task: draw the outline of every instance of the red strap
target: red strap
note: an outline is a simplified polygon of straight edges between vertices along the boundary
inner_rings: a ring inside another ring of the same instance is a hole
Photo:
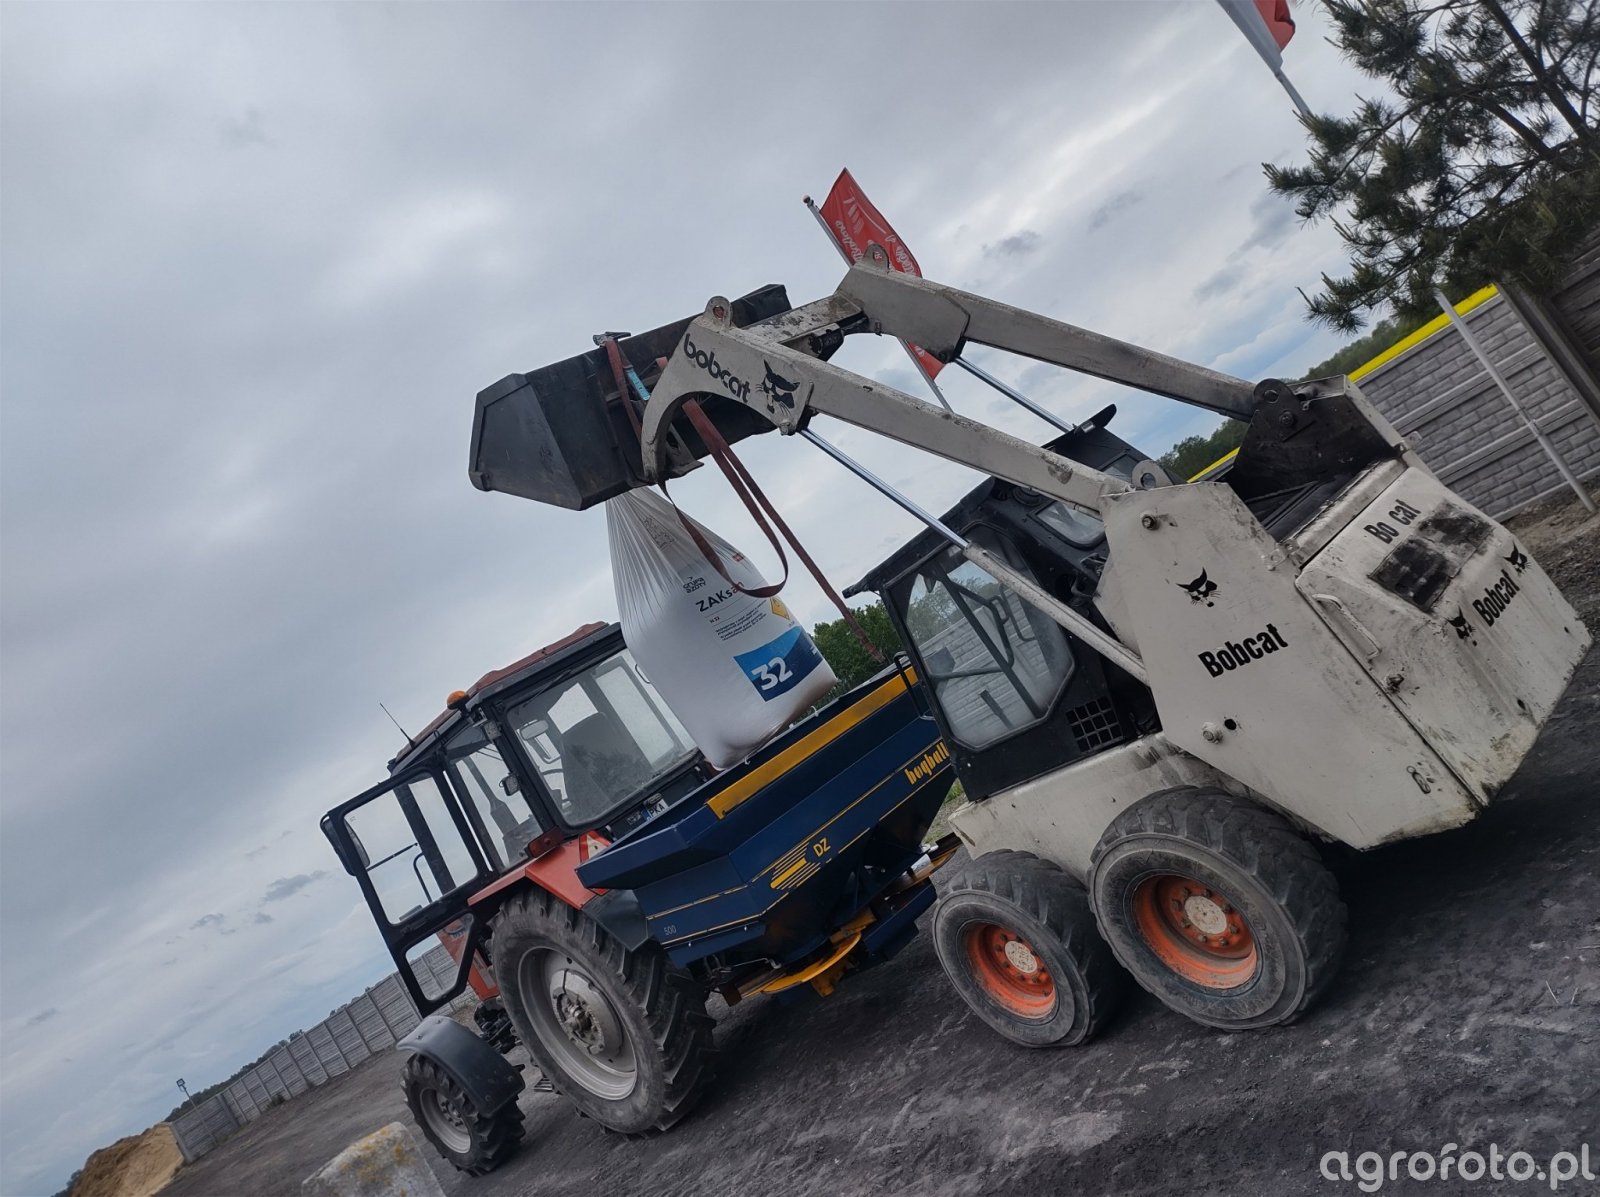
[[[783,577],[775,584],[752,588],[744,586],[732,578],[716,549],[703,536],[693,522],[674,506],[681,523],[703,555],[725,581],[738,592],[760,598],[773,597],[781,591],[789,576],[789,565],[781,543],[742,478],[742,465],[737,470],[731,460],[732,450],[703,413],[697,401],[689,400],[684,403],[684,411],[700,435],[712,457],[769,541],[778,556],[783,568]],[[663,494],[668,494],[664,477],[660,483]]]
[[[765,531],[766,525],[750,498],[752,494],[768,514],[830,600],[840,612],[846,624],[875,661],[882,663],[886,657],[869,637],[854,614],[835,589],[726,441],[694,399],[684,403],[684,412],[723,472]],[[787,577],[787,562],[785,562],[785,581]]]
[[[886,658],[830,582],[697,402],[688,399],[682,408],[712,457],[771,544],[783,565],[783,577],[776,584],[755,588],[746,587],[732,579],[716,548],[706,539],[694,523],[672,504],[683,527],[704,557],[729,586],[752,597],[767,598],[778,595],[789,578],[789,564],[780,541],[763,515],[763,508],[792,547],[873,660],[881,664]],[[621,348],[614,336],[602,341],[624,407],[642,447],[642,423],[634,407]],[[659,484],[664,496],[671,502],[664,477]],[[664,370],[668,359],[658,358],[657,365]]]
[[[619,390],[619,398],[627,414],[637,440],[642,444],[642,423],[634,405],[634,399],[626,373],[625,365],[620,347],[615,337],[607,336],[602,342],[615,380]]]

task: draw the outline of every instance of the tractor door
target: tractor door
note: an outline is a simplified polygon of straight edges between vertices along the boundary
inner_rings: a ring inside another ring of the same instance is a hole
[[[347,801],[324,816],[321,825],[345,868],[357,881],[405,985],[419,1010],[428,1015],[464,991],[486,930],[468,910],[469,898],[495,875],[441,769],[431,766],[416,767]],[[445,939],[462,948],[458,951],[446,950]]]

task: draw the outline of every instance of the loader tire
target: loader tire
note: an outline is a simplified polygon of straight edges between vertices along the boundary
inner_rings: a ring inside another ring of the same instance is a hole
[[[690,1112],[714,1076],[716,1054],[703,991],[687,974],[671,965],[660,947],[652,942],[629,952],[591,918],[537,887],[510,900],[495,917],[492,935],[493,962],[503,1001],[517,1033],[546,1079],[584,1114],[614,1131],[634,1135],[666,1130]]]
[[[1097,932],[1086,893],[1059,867],[1030,853],[1006,850],[980,855],[942,892],[933,912],[933,940],[947,978],[972,1011],[1004,1038],[1027,1047],[1061,1047],[1082,1044],[1094,1036],[1114,1014],[1128,990],[1128,979]]]
[[[1117,958],[1141,985],[1173,1009],[1202,1024],[1232,1031],[1272,1026],[1292,1022],[1323,994],[1338,971],[1346,941],[1346,910],[1333,877],[1310,842],[1279,815],[1251,801],[1221,792],[1182,787],[1153,794],[1124,811],[1108,828],[1093,851],[1087,880],[1100,929]]]
[[[496,1169],[515,1152],[524,1134],[523,1115],[514,1097],[491,1114],[480,1114],[463,1088],[446,1071],[424,1056],[410,1055],[401,1080],[405,1100],[420,1130],[442,1157],[467,1174],[478,1177]]]

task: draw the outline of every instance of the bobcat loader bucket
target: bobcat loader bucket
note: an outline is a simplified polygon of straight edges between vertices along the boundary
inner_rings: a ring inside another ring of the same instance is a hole
[[[635,400],[620,396],[604,348],[600,348],[521,374],[510,374],[478,393],[472,429],[468,477],[482,491],[498,491],[572,510],[584,509],[644,483],[638,437],[624,404]],[[692,316],[642,334],[618,338],[624,356],[649,388],[660,373],[658,359],[671,356],[691,321]],[[707,397],[702,401],[710,418],[730,443],[773,428],[769,420],[730,400]],[[790,310],[785,288],[773,283],[750,293],[732,303],[733,323],[740,328]],[[695,467],[707,451],[684,417],[670,425],[669,476],[678,476]]]

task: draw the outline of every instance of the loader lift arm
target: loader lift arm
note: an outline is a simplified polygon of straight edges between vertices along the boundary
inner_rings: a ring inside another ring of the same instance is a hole
[[[822,361],[848,335],[865,332],[893,335],[914,342],[943,360],[952,360],[969,341],[1009,351],[1248,421],[1255,407],[1253,388],[1248,382],[949,286],[889,270],[880,252],[853,266],[833,296],[743,328],[732,326],[730,301],[717,296],[691,325],[655,387],[643,419],[643,468],[648,479],[658,479],[665,471],[665,429],[684,401],[700,393],[729,397],[765,417],[786,435],[798,432],[819,412],[1099,514],[1104,496],[1130,489],[1125,481],[1070,461],[1025,441]]]
[[[734,327],[730,301],[716,296],[690,325],[652,392],[642,420],[643,472],[655,480],[666,474],[666,431],[685,401],[705,393],[730,398],[768,419],[784,434],[800,433],[935,528],[978,565],[1141,682],[1147,679],[1141,658],[1103,630],[994,556],[934,521],[807,429],[813,415],[821,413],[1100,515],[1108,498],[1131,489],[1129,482],[837,367],[824,360],[848,335],[865,332],[892,334],[918,344],[942,360],[952,360],[971,341],[1142,389],[1244,420],[1254,411],[1254,390],[1248,382],[967,292],[890,270],[883,251],[874,245],[829,297],[743,328]]]

